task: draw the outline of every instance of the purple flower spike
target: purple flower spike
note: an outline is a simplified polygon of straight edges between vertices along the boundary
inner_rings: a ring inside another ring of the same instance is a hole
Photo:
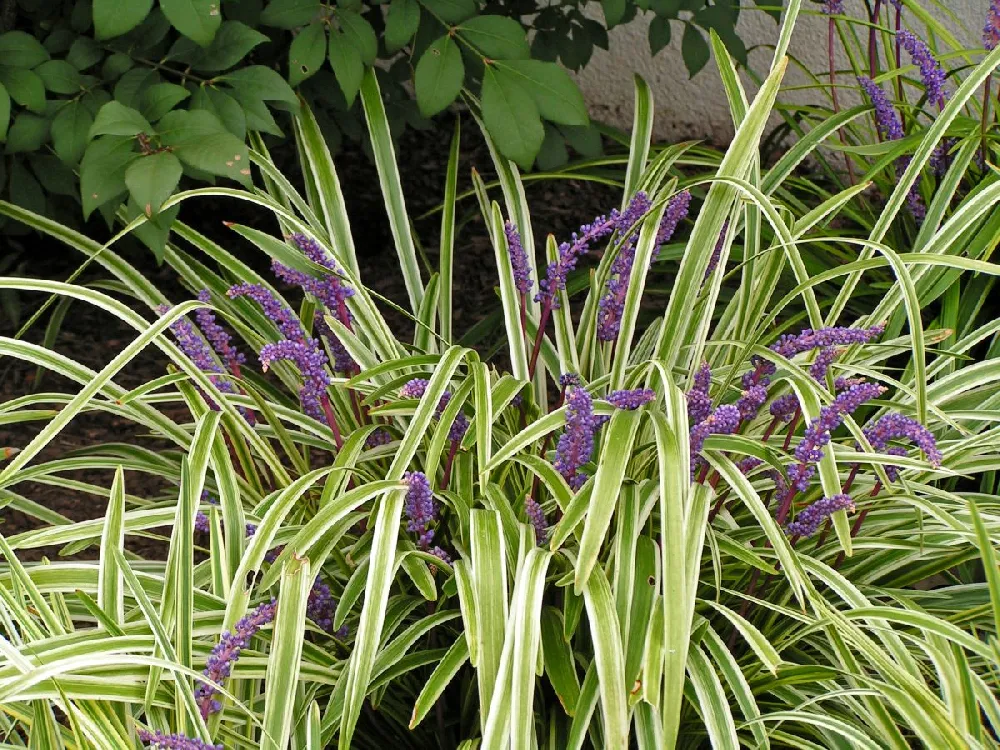
[[[830,497],[825,497],[811,504],[798,513],[794,521],[790,522],[786,528],[788,535],[809,537],[816,533],[824,522],[834,513],[841,510],[853,511],[855,506],[850,496],[845,494],[840,494]]]
[[[194,312],[196,320],[200,328],[216,352],[231,370],[237,372],[240,365],[244,364],[246,360],[245,356],[233,347],[231,336],[217,322],[213,312],[205,308],[200,308]],[[210,292],[206,289],[202,289],[198,295],[199,301],[207,303],[211,301]]]
[[[902,30],[897,35],[900,46],[909,53],[914,63],[919,67],[921,76],[926,92],[928,101],[940,107],[944,106],[947,96],[944,86],[945,80],[945,73],[927,45],[909,30]]]
[[[884,330],[884,325],[877,325],[867,329],[859,329],[840,327],[832,327],[814,330],[810,329],[805,329],[799,334],[781,336],[776,343],[768,347],[773,351],[787,358],[791,358],[798,354],[817,349],[838,346],[845,346],[868,343],[882,334]]]
[[[816,358],[810,367],[809,371],[811,376],[816,380],[822,384],[825,380],[826,374],[830,366],[840,353],[841,349],[833,347],[827,347],[820,350]]]
[[[711,370],[708,362],[703,362],[695,374],[693,388],[686,396],[688,409],[689,423],[695,425],[705,420],[712,411],[712,402],[708,392],[711,384]]]
[[[504,228],[508,246],[508,250],[512,268],[515,286],[520,293],[525,295],[529,293],[532,287],[531,270],[529,260],[516,226],[512,222],[507,221]]]
[[[741,396],[736,403],[742,420],[749,420],[755,417],[769,396],[766,385],[757,384],[743,390]]]
[[[652,401],[656,398],[656,394],[652,389],[646,388],[640,388],[631,390],[619,390],[613,391],[608,395],[607,400],[614,406],[619,409],[628,410],[635,410],[639,408],[643,405]]]
[[[821,409],[819,416],[810,423],[795,451],[795,456],[801,464],[809,465],[818,462],[824,455],[823,448],[830,440],[832,431],[839,427],[847,415],[851,414],[866,402],[879,396],[886,391],[885,387],[872,383],[863,383],[850,387],[839,393],[833,403]],[[804,491],[801,482],[806,482],[807,478],[800,477],[801,481],[796,485],[800,491]]]
[[[652,255],[651,262],[655,262],[658,258],[660,247],[671,239],[680,223],[687,217],[690,208],[691,196],[690,191],[684,190],[672,197],[668,203],[659,227],[655,243],[655,248]]]
[[[821,11],[823,14],[830,15],[836,15],[843,14],[843,0],[823,0]]]
[[[470,425],[468,418],[464,414],[460,412],[456,417],[449,429],[448,438],[452,442],[456,443],[461,441],[465,435]]]
[[[597,332],[598,340],[606,342],[615,341],[619,333],[630,280],[635,258],[635,248],[633,244],[622,248],[611,265],[606,294],[599,301]]]
[[[795,413],[799,408],[798,398],[793,392],[779,397],[774,400],[770,407],[770,414],[776,418],[786,422],[790,420]]]
[[[857,80],[872,102],[875,110],[875,118],[878,131],[883,140],[900,140],[904,134],[898,115],[895,108],[882,88],[869,78],[860,75]]]
[[[262,286],[248,283],[242,283],[233,286],[227,292],[227,296],[233,299],[244,296],[248,297],[258,303],[262,308],[266,316],[273,322],[284,337],[291,340],[299,340],[305,337],[300,323],[291,310],[268,290]]]
[[[434,546],[433,548],[429,550],[430,554],[436,557],[445,563],[450,565],[453,561],[452,558],[445,550],[438,546]]]
[[[306,339],[294,341],[288,339],[264,345],[259,356],[264,372],[275,360],[288,360],[297,366],[303,378],[303,385],[300,389],[299,394],[304,411],[313,418],[320,419],[323,415],[321,400],[326,394],[327,387],[330,383],[330,377],[326,370],[328,359],[314,339]]]
[[[595,426],[591,397],[585,389],[578,386],[571,389],[567,397],[566,427],[557,444],[554,466],[567,481],[574,491],[579,490],[587,480],[586,475],[579,470],[589,459],[593,450],[593,437]]]
[[[194,530],[196,533],[207,534],[210,530],[210,518],[204,513],[199,510],[196,514],[194,522]]]
[[[433,537],[433,531],[428,528],[436,516],[436,507],[428,479],[422,472],[406,472],[402,478],[408,485],[404,508],[408,521],[407,530],[419,534],[418,545],[425,550]]]
[[[314,330],[316,334],[326,339],[333,357],[332,369],[336,372],[352,373],[359,370],[358,366],[340,340],[334,333],[321,314],[317,312],[314,319]]]
[[[422,397],[428,385],[429,381],[425,379],[416,378],[411,380],[404,384],[400,391],[400,397],[407,399],[418,399]]]
[[[993,51],[1000,43],[1000,0],[992,0],[988,9],[982,37],[984,46],[987,51]]]
[[[705,272],[703,279],[707,279],[710,276],[717,266],[721,257],[721,253],[724,246],[730,223],[727,218],[722,228]]]
[[[525,497],[525,511],[535,531],[537,545],[543,545],[547,540],[548,534],[547,523],[544,512],[540,504],[531,497]]]
[[[208,680],[221,685],[230,675],[233,665],[240,655],[260,629],[273,621],[276,611],[276,599],[260,605],[238,621],[232,631],[224,633],[219,642],[212,650],[203,673]],[[194,695],[204,719],[221,709],[221,705],[215,696],[219,693],[214,686],[204,682],[199,685]]]
[[[387,444],[392,441],[392,436],[388,431],[382,428],[378,428],[368,436],[365,444],[367,448],[373,448]]]
[[[354,290],[345,284],[341,278],[343,272],[315,240],[297,232],[289,237],[311,261],[329,270],[331,274],[319,279],[299,272],[291,271],[292,276],[285,279],[289,282],[300,286],[319,300],[345,325],[349,325],[351,318],[345,305],[347,299],[354,295]]]
[[[694,472],[698,455],[701,451],[708,436],[712,434],[734,434],[739,427],[741,420],[740,411],[736,405],[721,405],[703,421],[692,428],[690,435],[690,452],[692,463],[692,477]]]
[[[579,386],[581,381],[578,374],[572,373],[565,373],[560,376],[559,383],[562,389],[566,389],[572,386]]]
[[[145,729],[139,729],[137,733],[139,740],[151,750],[224,750],[222,744],[208,744],[196,738],[189,738],[182,734],[165,734],[161,731],[152,732]]]
[[[333,624],[337,603],[331,593],[329,586],[321,581],[321,577],[317,575],[307,600],[306,614],[320,629],[341,639],[347,635],[347,629],[345,625],[335,632],[333,629]]]
[[[738,462],[737,467],[745,476],[764,463],[762,460],[753,456],[746,456]]]
[[[891,412],[884,415],[873,424],[866,427],[864,433],[869,442],[876,451],[893,455],[905,455],[905,451],[901,452],[894,451],[888,443],[892,440],[909,440],[921,450],[930,464],[936,468],[941,465],[942,455],[937,446],[936,440],[930,431],[914,419],[895,412]]]

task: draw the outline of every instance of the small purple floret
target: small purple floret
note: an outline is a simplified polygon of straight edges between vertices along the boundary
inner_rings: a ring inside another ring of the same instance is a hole
[[[521,294],[526,295],[531,291],[532,284],[530,263],[517,228],[512,222],[507,221],[504,228],[508,246],[508,250],[511,263],[515,286]]]
[[[182,734],[166,734],[158,730],[154,732],[144,729],[138,729],[137,734],[138,738],[143,744],[147,745],[149,750],[223,750],[223,744],[208,744],[196,738],[189,738]]]
[[[408,522],[406,530],[418,534],[418,544],[422,549],[426,549],[433,538],[433,531],[429,527],[436,517],[436,506],[428,479],[422,472],[406,472],[402,479],[409,485],[406,493],[404,509]]]
[[[712,401],[708,393],[711,382],[711,370],[708,362],[703,362],[695,373],[693,389],[686,394],[689,420],[690,424],[695,425],[705,420],[712,411]]]
[[[525,512],[535,530],[536,542],[539,546],[545,544],[548,534],[547,523],[544,512],[540,504],[531,497],[526,497],[525,502]]]
[[[586,481],[587,476],[579,470],[589,459],[593,450],[593,437],[595,426],[591,397],[583,387],[575,386],[569,392],[566,399],[566,429],[560,437],[557,445],[554,466],[567,481],[573,490],[579,490]]]
[[[428,385],[429,381],[425,379],[416,378],[411,380],[404,384],[400,390],[400,397],[407,399],[418,399],[422,397]]]
[[[909,53],[913,61],[919,68],[922,81],[925,87],[928,102],[943,108],[947,97],[947,93],[944,88],[945,78],[945,72],[934,56],[927,44],[909,30],[901,30],[897,36],[900,46]]]
[[[809,537],[816,533],[825,521],[834,513],[841,510],[853,511],[855,506],[850,496],[845,494],[840,494],[830,497],[825,497],[811,504],[798,513],[794,521],[790,522],[786,528],[788,534],[794,536]]]
[[[607,400],[614,406],[619,409],[628,410],[635,410],[652,401],[656,398],[656,394],[652,389],[646,388],[639,388],[630,390],[616,390],[608,394]]]

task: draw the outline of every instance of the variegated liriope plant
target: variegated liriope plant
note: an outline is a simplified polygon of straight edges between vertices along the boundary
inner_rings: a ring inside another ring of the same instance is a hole
[[[770,74],[750,102],[720,44],[716,48],[738,129],[715,174],[683,185],[668,176],[683,147],[648,155],[652,100],[640,81],[623,203],[564,242],[536,242],[521,180],[513,165],[497,158],[498,201],[480,180],[474,185],[495,250],[509,372],[455,342],[452,319],[458,131],[453,142],[442,216],[439,268],[424,281],[374,76],[363,83],[362,97],[415,330],[412,342],[397,339],[360,274],[336,170],[308,110],[295,122],[305,188],[300,192],[274,167],[261,143],[252,153],[262,187],[252,193],[211,187],[179,196],[228,195],[274,213],[282,237],[233,226],[273,259],[273,275],[259,276],[233,252],[180,223],[164,258],[199,298],[174,305],[111,249],[7,203],[0,211],[67,242],[115,277],[101,288],[6,278],[0,284],[94,305],[136,328],[137,337],[99,372],[20,339],[0,338],[1,353],[39,364],[81,384],[77,394],[37,393],[2,405],[4,421],[47,420],[39,435],[12,453],[0,473],[4,502],[45,522],[42,529],[0,539],[6,563],[0,572],[0,719],[9,742],[44,747],[308,748],[475,747],[988,747],[1000,722],[995,669],[1000,601],[995,545],[1000,535],[1000,505],[990,489],[997,458],[1000,364],[977,355],[998,330],[993,322],[938,351],[942,331],[924,329],[921,305],[929,272],[996,274],[997,266],[967,256],[957,238],[997,202],[993,183],[938,220],[919,252],[883,243],[933,142],[922,142],[869,238],[841,240],[855,255],[843,265],[810,277],[801,253],[853,201],[862,187],[848,188],[800,215],[780,199],[781,185],[822,141],[812,140],[770,169],[757,162],[758,145],[786,69],[785,54],[799,3],[788,6]],[[39,451],[78,414],[93,409],[124,416],[173,447],[157,453],[132,444],[96,445],[63,460],[41,461]],[[111,488],[86,487],[109,500],[104,520],[72,523],[18,493],[18,483],[37,480],[80,490],[67,469],[115,469]],[[647,270],[667,236],[684,251],[658,264],[675,278],[664,310],[642,307]],[[116,373],[148,345],[171,362],[163,376],[129,392],[115,384]],[[872,270],[888,268],[894,280],[864,320],[840,320],[854,292]],[[99,544],[100,560],[20,563],[17,551],[55,543],[69,552]],[[1000,61],[999,51],[972,68],[940,116],[946,124]],[[124,539],[172,526],[166,560],[142,559],[126,551]],[[165,478],[176,491],[148,499],[127,494],[126,470]],[[899,335],[887,335],[884,320],[904,318]],[[654,323],[640,331],[640,312],[655,312]],[[705,197],[689,206],[688,188]]]

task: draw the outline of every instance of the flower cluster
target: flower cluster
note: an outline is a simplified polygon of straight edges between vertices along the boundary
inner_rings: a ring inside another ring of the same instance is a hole
[[[647,388],[639,388],[630,390],[619,390],[613,391],[608,394],[607,399],[612,405],[619,409],[628,410],[636,410],[645,404],[654,400],[656,396],[655,392],[651,389]]]
[[[982,36],[984,46],[987,51],[993,51],[1000,43],[1000,0],[992,0],[988,9]]]
[[[429,383],[427,379],[415,378],[404,384],[400,390],[400,397],[410,399],[418,399],[422,397]],[[453,444],[461,441],[470,426],[470,422],[463,412],[458,412],[449,429],[448,438]],[[437,406],[435,414],[440,417],[453,396],[450,391],[445,391],[442,395]]]
[[[795,519],[786,526],[787,534],[794,536],[809,537],[816,533],[824,522],[834,513],[841,510],[853,511],[855,506],[851,497],[846,494],[840,494],[830,497],[825,497],[811,504],[798,513]]]
[[[945,72],[933,55],[926,43],[925,43],[909,30],[902,30],[897,35],[900,46],[908,52],[914,62],[919,68],[923,84],[925,88],[928,102],[940,107],[944,106],[948,93],[944,90]]]
[[[207,308],[203,307],[195,310],[195,318],[199,327],[212,346],[215,351],[230,370],[238,377],[240,365],[245,364],[246,357],[233,346],[230,334],[218,324],[214,313]],[[211,299],[210,291],[203,289],[197,295],[198,300],[204,303],[209,303]]]
[[[891,440],[909,440],[921,450],[930,464],[936,468],[940,466],[943,458],[933,434],[929,430],[914,419],[891,411],[863,429],[863,433],[875,451],[892,455],[906,455],[906,451],[901,446],[889,446]],[[894,482],[898,475],[898,467],[886,465],[886,475]]]
[[[423,549],[427,549],[434,537],[434,530],[429,527],[437,516],[437,509],[427,476],[421,472],[406,472],[403,477],[408,486],[406,492],[404,510],[408,521],[407,530],[418,535],[418,546]]]
[[[728,232],[730,224],[728,218],[724,223],[719,235],[703,277],[703,279],[707,279],[712,273],[718,265]]]
[[[505,232],[515,285],[518,291],[523,295],[528,294],[532,288],[531,269],[528,257],[522,243],[520,235],[515,225],[508,220],[505,224]]]
[[[334,619],[337,603],[333,597],[329,586],[322,581],[318,574],[315,579],[307,601],[306,614],[320,629],[342,639],[348,634],[347,626],[343,626],[336,631],[333,630]]]
[[[233,665],[239,657],[242,650],[247,647],[254,636],[264,627],[273,621],[276,613],[277,601],[273,599],[260,605],[238,621],[232,630],[224,633],[219,642],[213,649],[203,672],[208,681],[200,684],[196,691],[195,696],[203,718],[221,710],[221,705],[217,699],[218,689],[211,683],[220,684],[230,676]]]
[[[843,0],[823,0],[821,12],[827,15],[834,15],[843,14]]]
[[[689,421],[692,425],[699,423],[706,419],[712,411],[712,401],[709,395],[709,390],[711,383],[711,370],[708,362],[703,362],[695,373],[693,389],[687,393],[687,405]]]
[[[566,480],[574,491],[579,490],[586,481],[587,475],[579,470],[589,460],[593,449],[593,435],[597,426],[593,412],[592,398],[585,389],[579,386],[573,386],[569,391],[566,398],[566,427],[557,444],[554,466]]]
[[[196,738],[189,738],[182,734],[166,734],[158,730],[154,732],[144,729],[138,729],[137,734],[140,741],[147,746],[149,750],[223,750],[223,744],[208,744]]]
[[[539,503],[529,496],[525,498],[525,512],[535,530],[536,539],[537,545],[543,545],[547,541],[548,533],[547,523],[543,509]]]
[[[671,198],[667,205],[659,226],[652,258],[653,263],[658,259],[660,247],[671,239],[680,223],[688,216],[692,196],[688,190],[683,190]]]

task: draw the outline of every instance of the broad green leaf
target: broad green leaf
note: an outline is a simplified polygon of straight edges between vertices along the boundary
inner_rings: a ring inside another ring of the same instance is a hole
[[[185,87],[172,83],[164,82],[149,87],[143,94],[142,115],[150,121],[157,121],[182,101],[188,98],[191,94]]]
[[[707,63],[710,58],[710,49],[703,36],[693,24],[685,24],[681,47],[682,56],[690,76],[695,76]]]
[[[601,0],[601,4],[605,20],[606,27],[610,29],[619,24],[623,19],[627,9],[625,0]]]
[[[179,159],[172,153],[165,150],[155,153],[141,156],[130,164],[125,173],[125,182],[133,199],[148,217],[158,213],[162,205],[169,197],[177,186],[183,171]]]
[[[345,40],[356,49],[363,63],[368,66],[374,63],[378,50],[378,43],[374,31],[368,21],[356,12],[343,10],[338,13],[338,18],[340,22],[340,28]]]
[[[526,60],[530,55],[530,49],[526,39],[525,28],[513,18],[499,15],[481,15],[472,17],[456,27],[456,31],[483,56],[492,60]]]
[[[289,85],[295,86],[310,77],[321,68],[327,53],[326,25],[318,23],[312,23],[299,31],[289,48]]]
[[[224,21],[216,32],[210,44],[193,61],[192,67],[196,70],[213,72],[226,70],[240,62],[256,47],[268,41],[268,37],[238,21]]]
[[[322,5],[318,0],[271,0],[260,14],[260,24],[286,29],[292,29],[309,24],[318,18]]]
[[[96,138],[88,147],[81,162],[80,171],[80,188],[85,219],[90,216],[93,210],[126,192],[125,173],[129,163],[139,155],[133,151],[132,139],[112,136]]]
[[[444,35],[429,46],[423,54],[417,64],[414,77],[414,83],[417,102],[422,114],[427,117],[433,116],[451,104],[461,91],[465,76],[465,70],[461,54],[457,45],[449,35]]]
[[[16,30],[0,34],[0,59],[3,65],[21,68],[34,68],[49,59],[49,53],[41,43],[33,36],[23,31]]]
[[[174,110],[162,118],[158,126],[164,144],[172,147],[174,154],[183,162],[197,169],[236,180],[245,185],[250,185],[250,165],[248,149],[244,143],[227,131],[216,117],[205,111],[194,111]]]
[[[133,136],[139,133],[151,133],[155,132],[150,124],[139,112],[116,101],[110,101],[102,106],[98,112],[89,131],[89,137],[94,138],[101,135],[124,136]]]
[[[88,110],[78,101],[69,101],[54,117],[51,126],[51,135],[53,147],[56,153],[63,162],[70,166],[75,166],[81,159],[87,147],[88,141],[88,133],[93,122],[93,118]],[[2,101],[0,101],[0,124],[4,119],[2,108]]]
[[[285,79],[271,68],[259,64],[240,68],[217,79],[231,86],[239,92],[250,94],[263,101],[270,101],[281,102],[294,112],[298,108],[298,98]]]
[[[3,142],[6,138],[7,133],[10,121],[11,105],[10,97],[5,88],[0,83],[0,142]]]
[[[160,0],[160,8],[173,27],[182,34],[203,47],[207,47],[213,40],[222,23],[219,0]]]
[[[651,20],[648,32],[648,38],[650,54],[655,57],[659,52],[670,44],[671,36],[671,29],[670,22],[667,18],[657,15]]]
[[[67,95],[80,93],[82,89],[83,78],[79,71],[70,64],[64,60],[49,60],[34,68],[34,72],[41,78],[46,89],[55,93]]]
[[[45,87],[40,77],[34,71],[0,64],[0,82],[5,88],[13,101],[36,113],[44,113],[46,108],[46,100]]]
[[[387,52],[391,54],[399,50],[409,42],[417,31],[420,20],[420,6],[418,0],[391,0],[386,18],[384,40]]]
[[[149,14],[152,7],[152,0],[93,0],[93,20],[96,39],[105,40],[122,35],[139,25]]]
[[[482,113],[486,127],[501,153],[525,169],[529,169],[544,139],[544,131],[537,108],[531,96],[522,85],[518,76],[492,65],[485,69],[482,91]]]
[[[26,152],[31,152],[39,150],[48,138],[49,134],[50,121],[45,118],[29,112],[21,112],[14,119],[7,134],[6,153],[11,154]]]
[[[515,60],[496,63],[496,67],[508,70],[514,77],[518,78],[522,86],[532,97],[542,117],[556,123],[573,126],[584,126],[589,124],[589,118],[582,94],[565,69],[554,63],[531,60]]]
[[[475,14],[476,10],[475,0],[420,0],[421,4],[425,6],[431,13],[445,23],[455,24],[465,20]]]
[[[365,70],[364,64],[356,47],[350,43],[342,31],[331,28],[329,36],[328,57],[342,91],[349,107],[353,104],[361,85]]]

